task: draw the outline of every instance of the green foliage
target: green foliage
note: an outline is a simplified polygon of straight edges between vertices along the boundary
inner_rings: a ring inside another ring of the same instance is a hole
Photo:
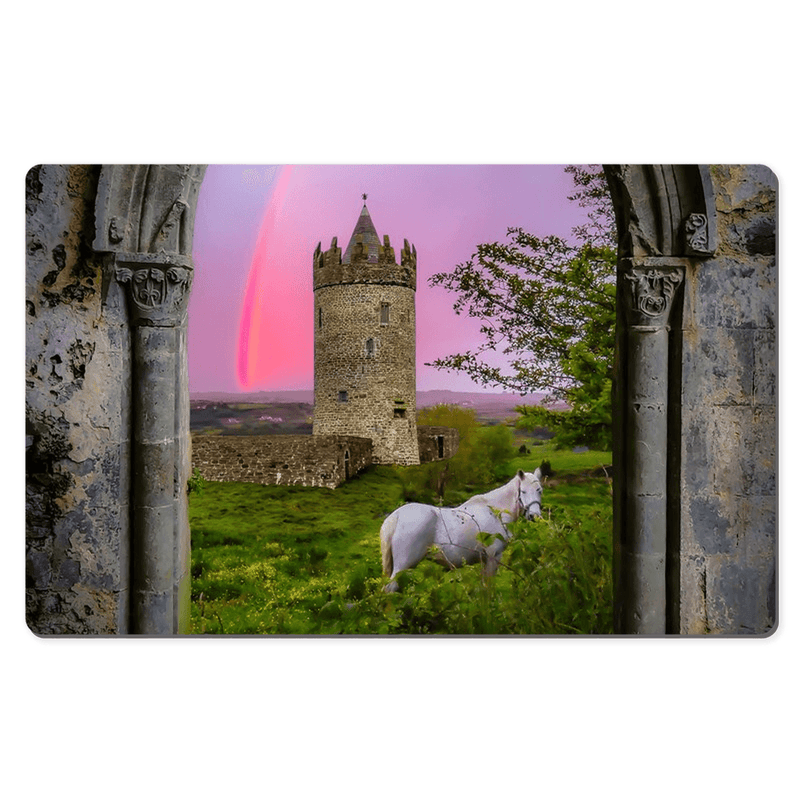
[[[192,472],[191,476],[187,482],[187,493],[191,493],[193,492],[197,494],[201,493],[205,487],[206,483],[199,470],[196,466]]]
[[[574,485],[570,490],[569,495],[561,495],[562,484],[571,477],[583,479],[591,473],[598,472],[600,467],[611,463],[611,453],[607,451],[590,450],[576,453],[571,451],[560,450],[552,441],[535,444],[528,455],[519,454],[510,462],[509,466],[512,474],[519,469],[529,471],[545,461],[551,464],[554,482],[549,480],[546,487],[545,502],[549,504],[572,506],[574,501]]]
[[[508,468],[509,460],[516,455],[512,431],[505,425],[498,425],[481,429],[476,448],[476,458],[491,471],[491,478],[496,482],[503,482],[511,477],[513,471]]]
[[[515,537],[507,548],[497,576],[492,579],[483,578],[478,565],[445,572],[431,561],[399,575],[400,592],[392,595],[373,594],[364,596],[346,607],[339,601],[340,614],[330,614],[323,632],[348,633],[456,634],[603,634],[612,632],[610,508],[596,507],[585,514],[565,512],[549,520],[521,521],[515,525]]]
[[[208,482],[202,494],[190,494],[190,521],[192,533],[192,625],[194,633],[227,634],[592,633],[611,631],[610,570],[611,511],[608,481],[579,474],[608,461],[609,453],[562,453],[545,444],[526,456],[515,452],[505,469],[531,471],[544,459],[552,461],[556,476],[545,489],[544,520],[520,523],[495,579],[485,580],[478,565],[447,572],[430,560],[398,575],[402,591],[388,596],[383,592],[378,531],[385,515],[402,503],[402,473],[417,468],[373,467],[336,490]],[[479,428],[478,438],[503,427]],[[477,491],[498,485],[494,479]]]
[[[438,404],[417,410],[417,425],[422,426],[445,426],[455,428],[462,440],[470,440],[480,425],[473,409],[451,404]]]
[[[405,468],[402,473],[404,499],[411,502],[456,504],[475,492],[474,487],[498,481],[510,473],[507,467],[509,460],[516,454],[511,430],[505,426],[481,427],[473,409],[454,405],[441,404],[419,410],[418,425],[446,426],[456,428],[459,434],[458,450],[451,458],[415,467]]]
[[[432,275],[430,284],[442,286],[456,295],[454,310],[482,320],[484,343],[478,349],[440,358],[431,364],[440,369],[464,372],[481,384],[523,393],[547,391],[549,400],[564,400],[570,407],[569,412],[535,411],[528,422],[552,426],[562,446],[571,442],[605,447],[610,440],[611,416],[610,394],[614,352],[616,237],[611,204],[602,170],[567,167],[578,189],[571,199],[588,209],[589,223],[573,230],[574,241],[555,236],[537,237],[519,228],[508,228],[509,243],[480,243],[472,258],[449,271]],[[510,374],[482,359],[486,351],[501,351],[509,358]]]

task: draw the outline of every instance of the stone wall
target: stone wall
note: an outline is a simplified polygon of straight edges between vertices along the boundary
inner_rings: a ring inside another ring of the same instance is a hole
[[[457,429],[443,426],[418,426],[417,430],[420,459],[420,463],[425,463],[450,458],[458,451],[459,435]]]
[[[372,463],[372,444],[370,440],[358,437],[333,435],[325,436],[290,435],[258,436],[214,436],[192,436],[192,464],[207,481],[236,481],[276,485],[293,485],[335,488]]]
[[[102,258],[93,252],[95,198],[100,167],[48,166],[31,168],[26,180],[26,475],[26,616],[29,627],[38,634],[123,633],[128,630],[130,542],[130,339],[124,295],[116,283],[108,279]]]
[[[679,485],[674,488],[680,507],[673,510],[680,523],[680,632],[685,633],[764,633],[775,623],[777,417],[776,412],[776,369],[777,266],[776,261],[777,180],[769,168],[756,166],[712,167],[719,242],[715,257],[687,268],[680,331],[674,346],[683,348],[679,403],[680,423]]]

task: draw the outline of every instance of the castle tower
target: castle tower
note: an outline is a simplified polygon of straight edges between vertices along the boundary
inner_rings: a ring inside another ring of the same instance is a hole
[[[314,364],[315,386],[314,434],[343,434],[373,439],[373,462],[383,464],[419,464],[416,418],[415,308],[416,270],[416,249],[405,240],[398,265],[387,235],[381,243],[365,203],[343,256],[334,236],[330,249],[323,252],[319,243],[313,257],[314,299]]]

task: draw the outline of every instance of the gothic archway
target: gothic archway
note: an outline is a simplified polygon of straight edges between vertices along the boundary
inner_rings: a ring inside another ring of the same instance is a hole
[[[681,318],[687,282],[696,283],[706,263],[716,257],[718,235],[717,200],[708,168],[699,166],[640,166],[610,165],[605,167],[619,232],[617,346],[614,433],[614,543],[615,631],[622,633],[657,634],[694,631],[680,606],[686,593],[681,572],[688,568],[682,551],[680,509],[683,470],[679,442],[686,429],[683,412],[684,335]],[[189,537],[185,490],[189,470],[188,389],[186,362],[186,308],[193,270],[191,255],[194,214],[204,167],[146,167],[123,165],[102,167],[97,194],[95,251],[106,256],[109,274],[127,292],[133,347],[133,465],[133,630],[145,633],[180,633],[188,616]],[[767,542],[759,555],[758,592],[771,568],[774,607],[774,553]],[[756,232],[753,247],[765,248],[763,233]],[[705,587],[705,573],[694,582]]]
[[[614,395],[614,629],[620,633],[664,634],[679,631],[680,575],[680,529],[677,511],[680,496],[678,443],[681,429],[681,290],[687,272],[715,253],[717,237],[716,206],[707,166],[609,166],[604,167],[615,210],[619,244],[617,274],[616,368]]]

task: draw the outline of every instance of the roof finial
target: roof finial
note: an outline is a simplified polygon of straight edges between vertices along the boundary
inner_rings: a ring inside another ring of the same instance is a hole
[[[364,202],[365,206],[366,205],[367,195],[365,192],[363,195],[362,193],[362,198]]]

